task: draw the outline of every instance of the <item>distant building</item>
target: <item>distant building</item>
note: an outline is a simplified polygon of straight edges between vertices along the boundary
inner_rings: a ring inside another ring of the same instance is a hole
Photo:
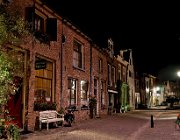
[[[133,66],[132,50],[130,49],[126,49],[128,50],[120,50],[120,54],[118,56],[117,54],[117,59],[122,65],[122,90],[121,88],[122,92],[121,95],[122,105],[126,106],[128,104],[132,110],[133,109],[135,108],[135,79],[134,64]],[[126,55],[128,57],[125,57],[125,53]]]

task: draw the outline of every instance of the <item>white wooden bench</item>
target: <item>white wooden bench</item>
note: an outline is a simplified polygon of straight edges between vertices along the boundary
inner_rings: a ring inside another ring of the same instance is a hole
[[[46,123],[47,125],[47,131],[49,128],[49,123],[54,123],[52,122],[56,123],[56,127],[57,126],[57,122],[62,121],[62,125],[63,125],[64,119],[64,114],[60,114],[55,110],[49,110],[45,111],[40,111],[39,114],[39,128],[41,131],[42,123]]]

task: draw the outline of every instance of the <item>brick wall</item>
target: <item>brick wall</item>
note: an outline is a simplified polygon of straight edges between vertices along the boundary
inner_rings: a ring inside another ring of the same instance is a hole
[[[25,108],[24,113],[24,121],[28,118],[28,124],[29,130],[34,130],[36,125],[36,120],[38,113],[33,110],[34,105],[34,101],[35,67],[34,69],[35,61],[35,57],[40,56],[45,59],[50,60],[55,64],[54,83],[54,89],[55,87],[54,93],[57,105],[57,110],[59,111],[61,107],[65,109],[68,105],[69,96],[68,87],[68,77],[76,78],[78,82],[77,87],[77,111],[75,111],[75,121],[79,121],[89,119],[89,110],[81,110],[81,105],[80,100],[81,102],[80,91],[80,81],[85,80],[89,82],[88,89],[88,96],[90,93],[90,60],[91,56],[90,55],[90,47],[92,47],[92,95],[94,91],[94,78],[97,78],[98,82],[98,89],[102,88],[100,86],[101,79],[105,84],[105,104],[108,105],[107,80],[108,67],[107,65],[108,57],[106,53],[101,50],[96,46],[91,46],[91,40],[86,36],[82,33],[70,23],[58,16],[52,11],[48,9],[44,5],[40,4],[36,4],[36,8],[42,12],[46,14],[46,16],[51,17],[57,18],[57,41],[51,41],[49,45],[41,43],[31,35],[25,39],[25,43],[19,46],[22,50],[29,53],[26,60],[28,80],[26,83],[29,90],[25,91],[25,98],[27,99],[23,104],[28,103],[28,108]],[[84,65],[85,65],[84,69],[78,69],[73,67],[73,43],[74,39],[78,40],[82,44],[84,49],[83,53],[84,59]],[[24,0],[22,5],[22,0],[16,0],[17,4],[19,1],[19,6],[22,6],[21,10],[25,12],[25,7],[33,5],[33,0]],[[103,71],[100,76],[99,74],[98,68],[99,64],[99,58],[103,59],[102,60],[102,67]],[[100,104],[98,109],[100,115],[107,114],[107,108],[102,110]],[[65,35],[66,40],[63,45],[61,41],[62,35]],[[98,90],[98,96],[97,101],[100,103],[100,90]],[[60,104],[61,98],[61,92],[62,94],[62,101]],[[62,64],[61,61],[61,55],[62,57]],[[28,115],[26,117],[26,111]]]

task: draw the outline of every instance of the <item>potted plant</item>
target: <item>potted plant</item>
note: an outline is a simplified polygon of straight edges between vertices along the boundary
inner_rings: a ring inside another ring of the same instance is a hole
[[[52,110],[56,110],[56,103],[54,102],[40,102],[36,101],[34,104],[34,111],[39,111]]]
[[[96,97],[94,96],[90,96],[89,101],[90,117],[91,118],[93,118],[93,113],[96,107],[97,101]]]
[[[20,140],[20,134],[18,126],[16,124],[10,123],[7,127],[7,134],[8,140]]]
[[[8,121],[4,119],[0,119],[0,139],[15,140],[20,140],[20,134],[18,126],[12,121],[10,120]]]
[[[97,100],[95,96],[91,96],[89,99],[89,107],[91,108],[95,108],[96,106]]]

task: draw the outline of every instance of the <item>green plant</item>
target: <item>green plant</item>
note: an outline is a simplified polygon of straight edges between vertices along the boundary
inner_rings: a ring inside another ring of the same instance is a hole
[[[19,128],[12,120],[8,120],[10,121],[4,119],[0,119],[0,139],[3,138],[9,140],[20,140],[20,135]]]
[[[5,128],[3,125],[0,125],[0,138],[2,138],[4,136]]]
[[[89,101],[89,107],[91,108],[95,108],[97,103],[97,100],[95,96],[90,96]]]
[[[17,42],[21,42],[22,38],[26,36],[28,33],[26,29],[26,25],[25,21],[21,17],[19,13],[18,8],[11,9],[9,5],[1,3],[0,4],[0,78],[0,106],[2,106],[6,105],[9,98],[9,94],[12,94],[16,88],[14,85],[13,80],[14,76],[20,75],[22,78],[23,74],[22,70],[23,66],[23,55],[20,56],[18,50],[14,49]],[[0,108],[0,112],[3,113],[3,112]]]
[[[56,110],[56,103],[54,102],[40,102],[36,101],[34,104],[34,111],[39,111],[52,110]]]
[[[90,117],[91,118],[93,118],[95,113],[94,114],[96,106],[97,102],[97,100],[95,96],[90,96],[89,101]]]
[[[64,108],[61,107],[59,111],[57,112],[60,114],[64,114],[65,112]]]
[[[16,140],[20,140],[20,133],[18,127],[14,124],[10,124],[9,126],[8,124],[7,131],[7,135],[8,139]]]
[[[18,10],[20,10],[14,5],[12,5],[4,4],[3,2],[8,0],[4,0],[4,1],[0,3],[0,116],[6,116],[4,117],[6,118],[0,119],[0,138],[18,140],[20,139],[19,130],[17,126],[13,122],[8,120],[8,117],[6,117],[8,110],[4,109],[4,106],[7,105],[7,101],[8,101],[11,94],[15,94],[18,89],[17,85],[14,81],[16,76],[17,77],[23,77],[23,54],[22,54],[17,50],[15,46],[20,45],[24,37],[28,34],[28,30],[25,29],[26,25],[25,21],[21,17]],[[14,6],[14,10],[12,7],[10,6]]]

